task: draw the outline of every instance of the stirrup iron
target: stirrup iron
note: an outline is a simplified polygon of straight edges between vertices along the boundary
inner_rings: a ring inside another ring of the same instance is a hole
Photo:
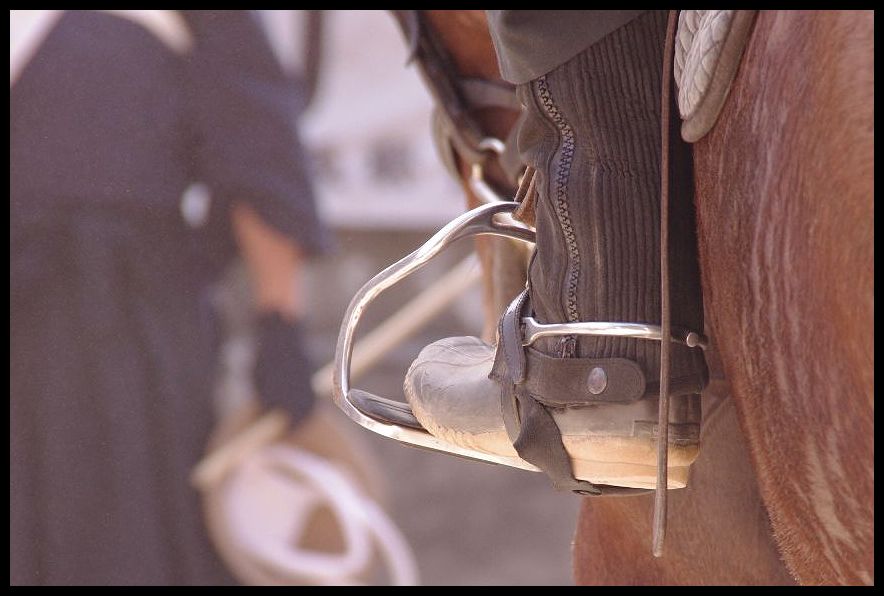
[[[420,425],[407,403],[388,399],[350,387],[350,367],[355,331],[365,309],[382,292],[424,266],[434,257],[457,240],[470,236],[484,234],[503,236],[532,244],[536,238],[533,230],[515,221],[497,221],[495,217],[511,214],[520,204],[513,202],[495,202],[478,207],[458,217],[442,228],[418,249],[374,276],[354,296],[345,314],[336,347],[333,386],[333,401],[351,419],[368,430],[409,445],[472,459],[535,471],[539,469],[518,457],[495,455],[457,446],[433,436]]]
[[[532,229],[506,217],[497,222],[496,217],[510,215],[520,204],[515,202],[498,202],[480,206],[460,216],[445,226],[418,249],[379,273],[361,287],[352,300],[344,317],[336,346],[333,395],[334,403],[356,423],[373,432],[413,446],[467,458],[534,471],[543,471],[520,457],[491,454],[455,445],[434,436],[421,426],[407,403],[384,398],[352,387],[350,381],[350,368],[355,332],[364,311],[378,295],[422,267],[443,250],[464,237],[482,234],[498,235],[533,244],[536,235]],[[522,322],[523,345],[529,345],[540,336],[565,334],[588,335],[605,335],[646,339],[660,341],[662,337],[660,326],[634,323],[584,322],[545,325],[538,323],[531,317],[523,317]],[[673,327],[671,341],[694,347],[705,347],[706,338],[695,332]]]

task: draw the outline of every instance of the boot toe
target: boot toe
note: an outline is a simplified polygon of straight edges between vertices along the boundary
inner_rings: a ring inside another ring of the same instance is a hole
[[[474,336],[441,339],[424,348],[409,369],[404,382],[404,392],[416,418],[429,433],[453,444],[492,454],[518,456],[506,431],[501,408],[500,385],[489,378],[495,355],[495,349]],[[553,416],[562,433],[563,444],[571,457],[575,477],[596,483],[639,488],[654,488],[656,478],[656,442],[651,432],[636,433],[636,421],[653,420],[656,413],[656,400],[642,400],[631,404],[610,404],[553,411]],[[697,444],[670,445],[670,467],[669,488],[682,488],[686,485],[688,468],[697,455]]]
[[[405,394],[417,420],[433,435],[460,445],[472,447],[488,453],[516,455],[508,438],[501,413],[499,384],[488,378],[494,359],[494,348],[475,337],[453,337],[437,341],[424,348],[409,369],[404,382]]]

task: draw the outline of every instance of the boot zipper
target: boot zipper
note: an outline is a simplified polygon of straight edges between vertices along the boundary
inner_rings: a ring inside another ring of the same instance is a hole
[[[574,131],[554,104],[545,76],[538,79],[535,87],[537,98],[551,121],[557,128],[560,138],[560,144],[557,150],[557,164],[553,182],[553,202],[557,218],[565,240],[568,258],[565,280],[564,302],[566,316],[569,322],[576,322],[580,320],[577,305],[577,297],[580,262],[580,257],[568,206],[568,185],[575,148]],[[576,337],[572,335],[563,337],[560,343],[561,357],[566,358],[576,357]]]

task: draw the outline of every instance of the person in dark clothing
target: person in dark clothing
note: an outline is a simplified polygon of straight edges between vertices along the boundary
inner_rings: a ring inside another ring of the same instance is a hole
[[[327,250],[330,236],[320,222],[296,127],[297,110],[305,103],[302,82],[284,72],[251,11],[179,11],[174,17],[188,41],[184,50],[170,47],[142,25],[112,13],[66,10],[10,85],[10,347],[10,584],[223,584],[233,582],[209,543],[189,474],[203,453],[213,424],[212,390],[218,334],[207,291],[240,246],[248,253],[249,231],[266,227],[288,248],[281,259],[295,276],[300,260]],[[300,335],[299,310],[287,281],[263,291],[259,270],[257,390],[265,406],[285,408],[295,424],[310,414],[313,402],[308,362]],[[213,198],[205,225],[195,228],[182,218],[181,197],[194,181],[207,184]]]

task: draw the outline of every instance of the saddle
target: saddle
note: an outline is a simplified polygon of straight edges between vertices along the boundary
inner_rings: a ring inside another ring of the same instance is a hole
[[[686,10],[680,12],[675,46],[674,73],[679,111],[682,120],[681,135],[686,142],[695,142],[702,138],[714,125],[727,97],[738,67],[757,11],[721,10]]]

